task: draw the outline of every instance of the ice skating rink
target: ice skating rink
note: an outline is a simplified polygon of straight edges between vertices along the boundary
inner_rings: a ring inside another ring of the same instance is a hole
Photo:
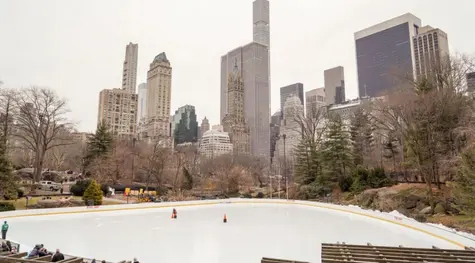
[[[365,244],[398,246],[399,245],[420,247],[461,248],[459,244],[474,246],[475,242],[447,232],[415,222],[411,220],[411,227],[349,212],[332,209],[302,205],[260,201],[260,203],[238,203],[241,201],[216,201],[212,204],[195,206],[184,206],[180,203],[166,207],[154,208],[136,205],[133,210],[117,210],[128,206],[115,206],[116,211],[101,211],[82,213],[61,214],[59,209],[48,209],[56,215],[31,216],[25,217],[0,215],[0,221],[8,220],[10,227],[8,238],[21,244],[24,249],[42,243],[51,251],[59,247],[63,253],[88,258],[105,259],[109,261],[132,260],[135,256],[142,263],[170,262],[243,263],[260,262],[261,257],[267,257],[307,261],[316,263],[320,261],[320,247],[322,242],[335,243],[339,241],[351,244]],[[177,209],[178,217],[175,221],[171,219],[172,207]],[[416,229],[419,225],[425,229],[434,229],[434,234]],[[228,223],[223,223],[223,214],[227,215]]]

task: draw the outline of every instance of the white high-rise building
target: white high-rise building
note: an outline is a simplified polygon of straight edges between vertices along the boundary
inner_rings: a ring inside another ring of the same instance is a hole
[[[437,28],[435,29],[430,26],[424,26],[419,29],[418,35],[414,36],[412,40],[414,48],[415,68],[415,75],[418,80],[421,76],[428,77],[432,68],[437,65],[441,65],[449,54],[449,50],[448,39],[447,34],[443,31]]]
[[[299,120],[304,117],[304,107],[299,98],[293,94],[289,97],[288,97],[284,105],[284,117],[281,121],[280,130],[280,138],[277,140],[276,147],[277,156],[280,158],[284,158],[284,142],[285,144],[285,157],[290,159],[293,155],[295,149],[302,138],[301,122]],[[283,136],[285,135],[285,141]]]
[[[326,105],[325,100],[325,88],[322,87],[305,92],[306,110],[306,116],[309,118],[315,118],[318,109]]]
[[[137,119],[137,124],[138,124],[145,121],[147,114],[146,116],[147,109],[146,111],[147,99],[147,84],[145,83],[140,83],[138,87],[138,100]]]
[[[233,145],[230,140],[229,136],[227,132],[223,132],[222,129],[213,129],[204,133],[201,139],[199,149],[200,154],[209,158],[216,157],[225,154],[231,154],[233,151]]]
[[[345,100],[345,88],[344,73],[344,69],[341,65],[333,68],[324,71],[325,95],[325,102],[327,105],[336,104],[342,104]]]
[[[130,42],[126,47],[126,51],[125,58],[123,65],[122,84],[122,89],[126,91],[131,93],[135,93],[136,91],[137,66],[138,58],[138,44],[134,44]]]

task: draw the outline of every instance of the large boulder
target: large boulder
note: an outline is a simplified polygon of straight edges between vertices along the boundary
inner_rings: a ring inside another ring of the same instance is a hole
[[[434,213],[439,214],[446,214],[446,210],[445,206],[441,203],[439,203],[435,206],[434,211]]]
[[[429,207],[426,207],[419,212],[421,214],[430,214],[431,212],[431,206],[427,206]]]

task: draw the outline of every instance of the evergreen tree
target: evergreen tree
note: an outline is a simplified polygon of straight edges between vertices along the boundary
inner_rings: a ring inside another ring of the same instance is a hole
[[[99,184],[97,184],[95,180],[92,180],[84,193],[83,198],[84,202],[85,200],[86,205],[90,205],[91,204],[87,202],[93,202],[93,205],[101,205],[102,203],[103,193]]]
[[[395,171],[397,167],[396,160],[399,153],[398,145],[398,141],[396,137],[394,136],[393,132],[389,132],[385,142],[383,142],[383,148],[384,152],[383,156],[384,158],[392,161],[393,165],[393,170]]]
[[[475,152],[475,148],[471,148],[462,154],[462,162],[457,172],[457,176],[454,185],[454,193],[455,199],[457,204],[461,210],[468,214],[474,214],[475,212]]]
[[[321,156],[318,150],[318,146],[315,141],[310,140],[302,139],[296,147],[294,151],[296,161],[294,165],[295,169],[295,176],[298,183],[302,185],[308,185],[316,181],[318,177],[322,175]]]
[[[83,174],[85,174],[85,171],[93,161],[97,158],[107,155],[112,148],[113,141],[113,137],[111,133],[105,123],[100,123],[97,128],[95,134],[89,136],[87,143],[87,150],[86,155],[84,159],[83,170]]]
[[[350,129],[350,137],[352,149],[353,162],[355,166],[362,165],[368,166],[368,164],[365,160],[365,157],[371,157],[373,152],[374,146],[373,130],[372,125],[370,121],[369,116],[363,109],[359,109],[355,111],[355,112],[351,120]]]
[[[339,180],[340,177],[347,176],[353,163],[350,146],[350,142],[348,133],[340,116],[336,114],[332,114],[329,118],[327,126],[326,139],[323,143],[322,152],[322,156],[324,171],[328,179],[335,181]]]
[[[12,174],[12,170],[11,165],[7,157],[6,148],[2,140],[0,143],[0,195],[6,199],[16,199],[18,196],[17,188]]]

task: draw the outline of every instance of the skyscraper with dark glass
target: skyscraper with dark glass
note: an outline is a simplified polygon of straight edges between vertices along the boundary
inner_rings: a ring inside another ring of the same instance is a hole
[[[356,56],[357,66],[359,96],[362,97],[366,96],[375,97],[383,94],[391,89],[396,88],[408,78],[412,78],[414,74],[415,63],[412,40],[413,36],[418,35],[418,30],[421,25],[421,20],[412,14],[408,13],[403,15],[362,30],[355,33]]]

